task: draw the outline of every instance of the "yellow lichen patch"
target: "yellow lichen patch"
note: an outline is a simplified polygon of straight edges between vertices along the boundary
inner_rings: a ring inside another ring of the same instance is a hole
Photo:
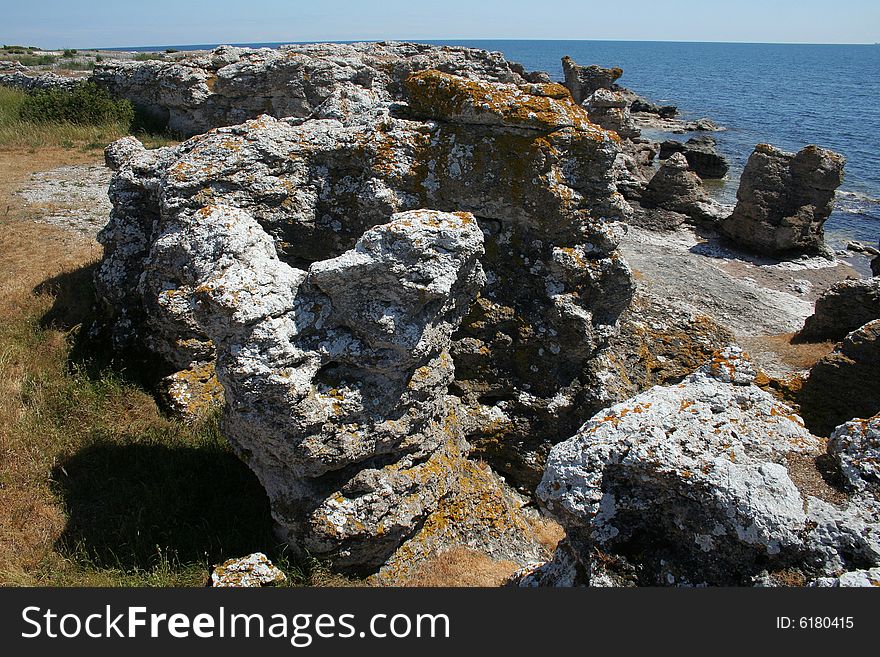
[[[586,110],[573,102],[570,95],[561,93],[558,85],[513,85],[472,80],[434,70],[423,70],[410,75],[405,82],[411,108],[418,114],[442,120],[454,120],[469,117],[480,122],[501,124],[550,132],[563,128],[574,127],[594,139],[602,141],[610,140],[619,141],[619,137],[598,127],[590,121]]]

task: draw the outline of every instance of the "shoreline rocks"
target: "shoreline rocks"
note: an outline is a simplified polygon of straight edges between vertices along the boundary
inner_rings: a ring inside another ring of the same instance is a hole
[[[754,385],[755,370],[738,349],[727,349],[677,386],[657,387],[600,413],[584,425],[574,437],[554,447],[537,496],[546,510],[566,527],[567,539],[552,562],[527,574],[525,584],[561,585],[753,585],[768,570],[800,569],[805,579],[839,574],[844,570],[877,566],[880,561],[880,524],[876,519],[877,501],[871,494],[845,499],[832,491],[821,499],[821,476],[814,466],[798,469],[823,453],[823,442],[808,432],[793,411]]]
[[[807,146],[796,154],[784,152],[768,144],[758,144],[748,160],[737,193],[738,202],[732,215],[720,223],[721,232],[736,243],[759,253],[771,255],[811,254],[832,256],[824,242],[823,224],[832,211],[834,192],[843,180],[844,157],[834,152],[814,146]]]
[[[808,342],[817,342],[825,340],[841,340],[849,333],[875,319],[880,319],[880,278],[875,277],[867,279],[841,281],[830,288],[817,299],[814,313],[806,319],[803,327],[797,335],[798,340]]]
[[[729,166],[725,159],[716,152],[716,140],[712,137],[707,135],[689,139],[685,142],[670,140],[665,141],[660,144],[659,160],[664,160],[668,158],[674,153],[678,152],[684,155],[691,170],[703,179],[721,179],[728,173]]]

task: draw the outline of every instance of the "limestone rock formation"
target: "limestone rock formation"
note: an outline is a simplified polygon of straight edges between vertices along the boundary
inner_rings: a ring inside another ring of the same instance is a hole
[[[839,425],[856,417],[871,417],[880,411],[880,319],[870,322],[847,335],[837,347],[813,366],[800,392],[799,399],[802,414],[809,428],[818,435],[827,436]]]
[[[678,152],[684,154],[690,169],[703,179],[719,179],[724,177],[730,168],[724,157],[717,152],[716,147],[717,142],[713,137],[705,135],[691,138],[684,142],[669,140],[663,141],[660,145],[659,159],[664,160],[668,158],[674,153]]]
[[[0,73],[0,86],[4,86],[29,91],[36,91],[57,89],[66,90],[72,90],[82,83],[86,78],[82,77],[70,77],[48,72],[35,74],[30,73],[24,66],[24,71],[17,71],[10,73]]]
[[[741,246],[759,253],[777,256],[808,254],[829,255],[824,242],[823,224],[832,211],[835,190],[842,182],[845,159],[842,155],[811,145],[804,148],[796,154],[785,152],[767,144],[758,144],[751,155],[743,172],[737,195],[738,202],[732,215],[720,223],[721,232]]]
[[[792,462],[811,460],[822,454],[822,441],[809,433],[793,411],[754,385],[754,368],[738,349],[730,348],[676,386],[657,387],[600,413],[584,425],[574,437],[554,447],[537,495],[548,512],[565,526],[568,538],[557,556],[543,571],[545,583],[618,583],[637,571],[640,584],[749,584],[762,570],[798,567],[811,576],[838,574],[844,570],[876,566],[880,561],[880,531],[876,500],[870,496],[833,504],[810,495],[803,479],[792,474]],[[620,558],[626,567],[613,563]]]
[[[868,419],[855,419],[836,428],[829,441],[828,454],[835,458],[846,485],[852,490],[857,491],[872,489],[880,489],[880,414]]]
[[[604,68],[596,65],[584,66],[578,65],[570,57],[566,56],[561,59],[565,83],[576,103],[580,104],[599,89],[611,89],[614,82],[623,75],[623,70],[619,68]]]
[[[242,558],[230,559],[221,564],[215,566],[211,574],[211,587],[253,588],[282,585],[287,581],[286,575],[271,563],[265,554],[257,552]]]
[[[406,43],[376,43],[291,45],[273,49],[254,49],[225,46],[175,61],[106,61],[95,66],[92,80],[115,95],[129,100],[142,111],[175,132],[188,136],[204,132],[215,127],[232,125],[265,114],[277,117],[336,119],[346,124],[366,121],[402,97],[404,83],[409,74],[420,70],[433,69],[474,79],[509,83],[550,82],[546,74],[526,72],[520,65],[506,61],[501,54],[476,49]]]
[[[615,131],[622,139],[632,139],[640,135],[640,131],[631,118],[625,99],[620,93],[601,88],[586,98],[583,104],[588,111],[590,120],[606,129]]]
[[[596,126],[559,84],[485,82],[434,71],[418,71],[405,80],[406,107],[396,116],[386,107],[375,120],[348,127],[336,120],[281,121],[265,116],[238,126],[220,128],[171,148],[147,151],[129,139],[110,147],[106,157],[117,169],[110,191],[115,208],[100,238],[106,250],[95,281],[115,344],[141,343],[179,372],[195,371],[213,360],[227,401],[224,431],[270,492],[274,515],[293,545],[333,558],[338,567],[376,568],[461,490],[466,435],[481,454],[526,485],[540,477],[543,456],[557,437],[569,434],[604,400],[599,358],[633,292],[630,271],[616,252],[628,206],[615,190],[612,169],[619,137]],[[509,554],[536,555],[535,547],[522,540]],[[496,500],[502,488],[477,478]],[[504,531],[524,536],[513,519]]]
[[[674,153],[662,163],[659,169],[649,182],[641,197],[642,206],[651,208],[656,207],[683,214],[696,221],[716,221],[723,213],[723,208],[706,193],[698,176],[689,170],[688,162],[682,153]]]
[[[834,285],[824,292],[816,302],[814,314],[807,318],[802,329],[797,336],[799,340],[810,342],[829,340],[838,340],[872,320],[880,318],[880,277],[860,280],[845,280]]]

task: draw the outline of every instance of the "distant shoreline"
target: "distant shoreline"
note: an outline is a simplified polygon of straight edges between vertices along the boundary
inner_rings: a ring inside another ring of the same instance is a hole
[[[731,45],[735,46],[756,45],[841,47],[867,47],[880,45],[880,43],[818,43],[796,42],[749,42],[650,40],[616,39],[504,39],[481,38],[477,39],[458,38],[438,39],[408,39],[366,39],[344,40],[309,40],[274,42],[250,42],[236,43],[222,42],[206,44],[181,44],[114,47],[83,48],[83,50],[145,52],[155,52],[170,49],[185,51],[210,50],[222,45],[229,45],[237,47],[262,48],[276,48],[286,45],[295,45],[329,43],[347,44],[354,43],[392,41],[413,43],[440,44],[507,42],[547,42],[576,43],[670,43]]]

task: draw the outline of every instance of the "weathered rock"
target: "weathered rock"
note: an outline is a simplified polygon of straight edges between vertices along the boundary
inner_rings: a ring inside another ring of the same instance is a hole
[[[285,574],[271,563],[265,554],[259,552],[240,558],[229,559],[221,564],[215,566],[211,574],[211,587],[228,587],[241,588],[283,585],[287,580]]]
[[[660,145],[659,159],[663,160],[678,152],[684,154],[690,169],[700,177],[706,179],[719,179],[724,177],[729,170],[729,166],[725,159],[716,151],[716,140],[710,136],[692,137],[685,142],[671,140],[663,141]]]
[[[872,320],[880,318],[880,278],[872,278],[860,280],[847,280],[837,283],[822,294],[816,302],[814,314],[806,319],[803,327],[797,336],[799,340],[810,342],[830,340],[838,340]]]
[[[626,104],[626,101],[621,94],[602,88],[597,90],[586,99],[583,104],[588,111],[590,120],[606,129],[615,131],[624,139],[631,139],[640,136],[640,130],[633,122]]]
[[[85,77],[72,77],[64,76],[53,73],[41,73],[35,74],[28,72],[17,71],[12,73],[0,73],[0,86],[4,86],[19,89],[30,92],[35,91],[59,89],[64,90],[71,90],[83,83]]]
[[[614,82],[623,74],[623,70],[619,68],[604,68],[596,65],[584,66],[578,65],[570,57],[566,56],[561,59],[566,86],[577,104],[581,104],[598,89],[611,89]]]
[[[871,417],[880,411],[880,320],[874,320],[847,335],[834,351],[823,358],[814,365],[802,387],[799,397],[801,412],[809,428],[818,435],[827,436],[839,425],[857,417]]]
[[[871,262],[871,269],[872,273],[875,277],[880,276],[880,256],[874,258]]]
[[[659,105],[636,95],[631,101],[629,105],[631,112],[655,114],[663,118],[673,118],[678,114],[678,110],[676,106],[672,105]]]
[[[615,250],[628,206],[615,191],[612,169],[619,137],[596,126],[558,85],[481,82],[424,70],[406,79],[407,120],[385,113],[375,122],[346,127],[336,121],[313,120],[294,125],[267,117],[214,131],[173,148],[150,151],[120,146],[109,151],[119,168],[111,188],[114,210],[102,238],[106,253],[95,279],[115,343],[141,342],[176,370],[194,369],[215,358],[227,401],[225,433],[262,479],[289,541],[345,566],[372,568],[380,564],[459,488],[464,446],[462,428],[485,456],[526,482],[537,480],[550,442],[578,426],[603,393],[594,368],[633,292],[630,272]],[[475,303],[469,302],[481,286],[465,274],[428,269],[432,222],[444,227],[453,220],[462,224],[442,231],[442,248],[477,267],[476,236],[487,241],[482,263],[487,278]],[[442,215],[385,223],[395,213],[427,207],[472,212],[479,224]],[[429,349],[419,341],[423,324],[437,321]],[[397,229],[405,221],[425,224],[422,231]],[[464,314],[450,346],[445,340]],[[451,287],[459,274],[470,282]],[[377,262],[360,262],[367,250]],[[342,340],[343,326],[355,335]]]
[[[596,553],[618,555],[637,567],[641,584],[746,584],[762,570],[798,567],[812,574],[830,574],[876,564],[880,556],[880,523],[870,515],[877,507],[871,499],[851,500],[839,507],[802,492],[790,474],[789,458],[812,459],[822,454],[822,442],[808,432],[793,411],[753,384],[755,371],[739,350],[730,348],[677,386],[654,388],[594,417],[571,439],[553,447],[537,496],[548,512],[566,527],[568,555],[561,560],[576,570],[568,579],[587,584]]]
[[[684,155],[680,153],[674,153],[662,163],[658,171],[651,179],[641,197],[641,204],[646,207],[657,207],[687,215],[693,220],[716,221],[723,213],[723,208],[709,197],[702,185],[700,178],[690,170]]]
[[[750,157],[742,175],[737,195],[738,202],[732,215],[720,223],[720,229],[729,238],[738,244],[756,252],[778,256],[809,254],[827,255],[829,251],[824,243],[824,223],[832,210],[835,190],[843,180],[844,157],[834,152],[811,145],[794,154],[785,152],[767,144],[758,144]]]
[[[232,125],[265,114],[280,118],[328,118],[351,124],[369,121],[393,102],[403,98],[404,82],[411,72],[433,69],[474,79],[511,83],[549,82],[546,76],[527,73],[521,66],[506,61],[501,54],[476,49],[406,43],[376,43],[291,45],[273,49],[254,49],[223,46],[208,53],[189,56],[176,61],[109,61],[97,64],[91,79],[115,95],[128,99],[145,114],[185,137],[216,127]]]
[[[809,586],[820,587],[880,587],[880,568],[873,568],[868,570],[860,570],[848,572],[836,577],[831,577],[819,578]]]
[[[880,414],[868,419],[855,419],[836,428],[829,441],[828,450],[829,455],[836,460],[839,469],[846,484],[851,490],[860,491],[871,489],[880,489]]]

